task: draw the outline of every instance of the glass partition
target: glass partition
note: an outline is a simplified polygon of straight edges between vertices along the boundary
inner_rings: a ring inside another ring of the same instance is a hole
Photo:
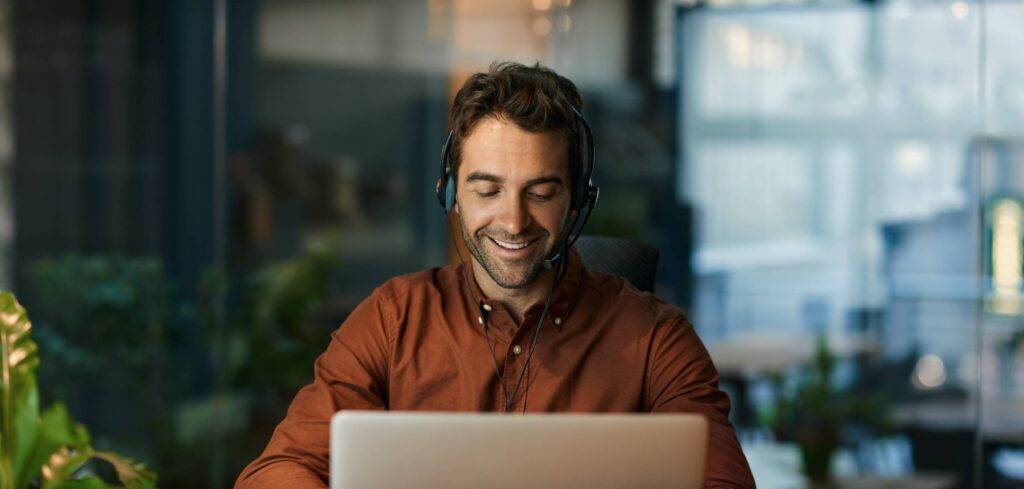
[[[636,239],[660,250],[656,294],[686,310],[709,350],[733,399],[733,418],[760,487],[807,487],[801,464],[797,396],[823,368],[833,393],[816,411],[841,418],[832,464],[836,485],[924,483],[926,487],[1013,487],[1021,482],[1024,407],[1024,277],[1024,60],[1024,4],[1018,0],[831,2],[552,0],[218,0],[201,4],[85,0],[75,1],[0,1],[0,289],[13,291],[29,311],[40,356],[39,387],[43,407],[62,401],[74,419],[88,425],[95,448],[122,452],[155,470],[163,487],[229,487],[243,466],[260,452],[333,331],[372,289],[394,275],[459,261],[458,247],[433,195],[449,102],[466,77],[497,60],[543,63],[574,80],[584,95],[584,112],[596,133],[600,200],[586,233]],[[113,478],[108,466],[91,468]]]

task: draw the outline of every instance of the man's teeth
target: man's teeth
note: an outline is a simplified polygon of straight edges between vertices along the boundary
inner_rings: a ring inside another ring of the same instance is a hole
[[[521,249],[526,247],[530,242],[515,243],[511,243],[502,241],[492,238],[491,238],[495,243],[504,248],[512,250],[516,250]]]

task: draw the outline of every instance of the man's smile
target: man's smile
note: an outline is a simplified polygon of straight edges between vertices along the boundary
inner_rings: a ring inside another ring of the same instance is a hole
[[[502,255],[516,257],[525,255],[531,251],[530,249],[540,238],[535,238],[527,240],[515,241],[506,241],[487,236],[488,240],[493,243]]]

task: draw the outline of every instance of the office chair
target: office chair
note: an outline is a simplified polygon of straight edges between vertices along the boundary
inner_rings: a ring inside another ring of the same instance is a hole
[[[592,270],[621,276],[627,279],[633,286],[642,291],[653,292],[659,257],[658,250],[648,245],[625,239],[601,236],[589,236],[585,235],[579,237],[574,246],[579,253],[585,266]]]

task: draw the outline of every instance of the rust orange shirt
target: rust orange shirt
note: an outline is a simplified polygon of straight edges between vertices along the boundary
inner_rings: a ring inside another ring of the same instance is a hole
[[[315,361],[313,382],[299,391],[261,456],[242,471],[235,488],[323,488],[329,478],[329,422],[335,412],[346,409],[457,411],[501,411],[505,400],[494,365],[499,364],[510,394],[520,376],[543,304],[530,307],[520,327],[501,303],[484,298],[468,266],[452,265],[393,278],[375,290],[333,334],[327,350]],[[623,278],[585,270],[577,253],[572,249],[564,278],[558,285],[512,410],[519,412],[694,412],[705,415],[710,423],[705,487],[754,487],[753,479],[728,417],[730,398],[717,387],[718,375],[702,343],[681,310],[634,288]],[[480,315],[484,314],[495,358],[487,346]]]

